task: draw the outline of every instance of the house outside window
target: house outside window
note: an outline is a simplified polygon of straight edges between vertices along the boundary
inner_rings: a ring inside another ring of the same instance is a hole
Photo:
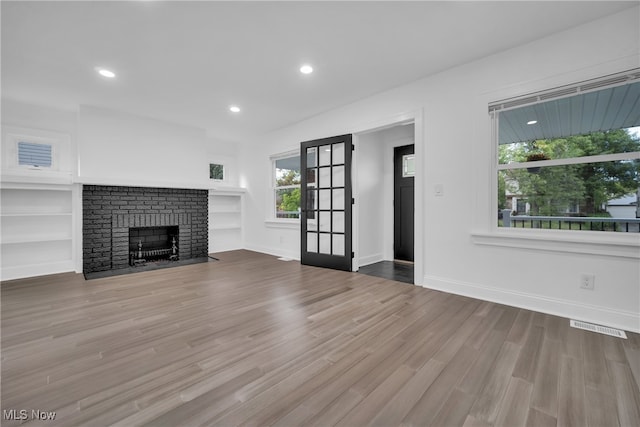
[[[516,228],[633,232],[639,232],[640,218],[615,218],[606,208],[611,200],[635,196],[640,190],[640,72],[633,73],[551,91],[490,105],[497,147],[498,227],[518,227]]]
[[[273,203],[272,208],[275,219],[299,219],[300,215],[301,192],[300,185],[301,180],[300,157],[298,153],[291,152],[281,155],[272,157]]]

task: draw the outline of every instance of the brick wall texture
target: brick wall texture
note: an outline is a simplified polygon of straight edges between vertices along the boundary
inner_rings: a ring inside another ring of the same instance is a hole
[[[112,186],[83,185],[83,271],[87,273],[125,268],[129,266],[128,227],[179,226],[179,253],[181,259],[206,257],[208,253],[208,190],[132,187]]]

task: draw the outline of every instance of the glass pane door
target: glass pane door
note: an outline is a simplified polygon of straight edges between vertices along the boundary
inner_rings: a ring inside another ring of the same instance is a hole
[[[313,265],[350,271],[351,267],[351,158],[352,143],[351,134],[301,143],[301,155],[303,172],[302,189],[302,232],[301,259],[303,264]]]

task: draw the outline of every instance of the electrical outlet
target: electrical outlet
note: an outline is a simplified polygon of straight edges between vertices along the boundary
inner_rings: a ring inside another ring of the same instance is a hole
[[[591,274],[582,274],[580,280],[580,288],[588,290],[594,290],[595,280],[595,275]]]

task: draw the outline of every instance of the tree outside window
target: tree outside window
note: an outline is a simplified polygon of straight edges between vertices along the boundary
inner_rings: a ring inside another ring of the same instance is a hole
[[[499,174],[499,208],[504,209],[511,206],[507,204],[507,196],[519,195],[527,201],[530,215],[561,216],[570,213],[586,216],[609,216],[606,210],[607,202],[638,191],[639,161],[635,160],[572,164],[542,167],[537,171],[531,171],[532,168],[506,170]],[[524,162],[533,154],[543,154],[546,159],[566,159],[614,153],[620,153],[640,151],[640,137],[631,130],[620,129],[570,137],[510,144],[500,146],[499,155],[501,163]]]
[[[210,166],[210,179],[217,180],[224,180],[224,165],[220,164],[215,164],[211,163]]]
[[[274,209],[276,218],[291,218],[296,219],[300,217],[301,190],[300,189],[301,176],[300,171],[300,157],[297,155],[280,158],[273,160],[274,174]]]
[[[498,226],[504,226],[504,212],[510,216],[507,225],[511,227],[614,231],[638,231],[639,224],[637,206],[640,195],[640,83],[636,82],[582,93],[578,90],[574,96],[552,99],[518,107],[495,108],[493,118],[497,120],[498,160],[497,193]],[[632,200],[621,218],[618,208],[612,217],[610,206],[614,200]]]

